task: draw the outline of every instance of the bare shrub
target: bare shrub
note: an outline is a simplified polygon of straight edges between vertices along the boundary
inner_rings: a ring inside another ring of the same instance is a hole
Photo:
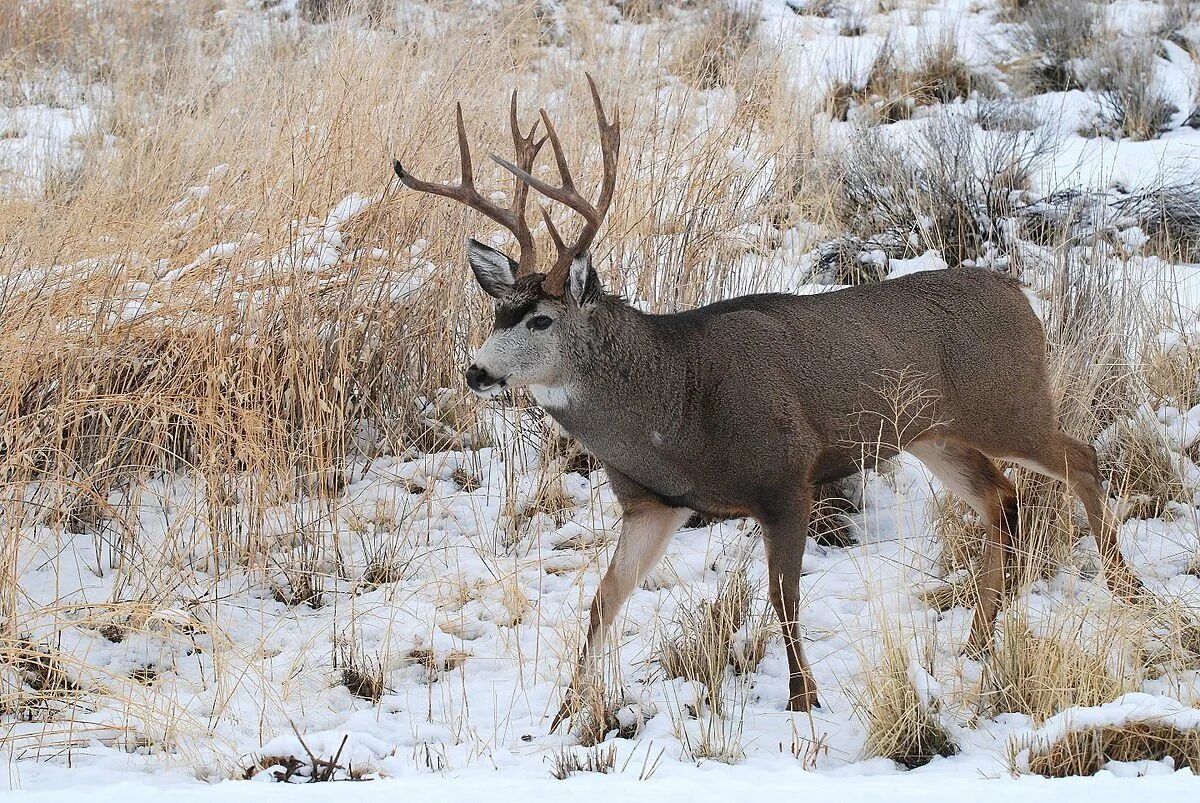
[[[1190,176],[1167,175],[1163,181],[1133,191],[1113,201],[1113,209],[1118,215],[1132,219],[1150,239],[1143,248],[1146,253],[1156,254],[1167,260],[1193,262],[1200,258],[1200,185]]]
[[[1100,31],[1101,21],[1097,7],[1089,0],[1030,0],[1019,7],[1017,14],[1019,21],[1014,29],[1012,46],[1013,62],[1012,71],[1026,83],[1031,94],[1083,88],[1086,84],[1081,60],[1091,54]]]
[[[918,689],[913,679],[908,652],[892,635],[885,633],[883,637],[883,651],[877,664],[867,673],[864,699],[862,703],[867,719],[866,753],[870,757],[886,757],[910,769],[928,764],[936,756],[949,756],[957,753],[957,747],[951,735],[939,719],[939,705],[937,699],[929,699],[927,692]]]
[[[811,16],[827,18],[833,17],[838,9],[837,4],[831,0],[787,0],[786,5],[795,14],[803,16]]]
[[[1167,128],[1178,108],[1163,96],[1156,72],[1157,56],[1152,42],[1144,40],[1121,40],[1111,43],[1100,51],[1100,55],[1094,59],[1096,73],[1090,83],[1101,92],[1103,111],[1096,127],[1097,132],[1140,141],[1154,139]]]
[[[1197,15],[1193,0],[1166,0],[1161,5],[1161,15],[1155,23],[1152,32],[1154,38],[1168,41],[1179,46],[1195,59],[1198,53],[1195,29],[1191,25]]]
[[[810,280],[827,284],[852,286],[879,282],[886,278],[890,262],[888,255],[889,242],[879,243],[852,235],[848,235],[821,244],[818,248]]]
[[[980,98],[976,104],[974,115],[974,122],[985,131],[1010,132],[1032,131],[1040,126],[1042,122],[1034,110],[1016,101]]]
[[[836,158],[833,179],[836,183],[835,216],[851,233],[868,241],[891,257],[906,257],[936,248],[950,265],[959,265],[1005,243],[1002,221],[1018,214],[1024,203],[1020,193],[1028,186],[1032,169],[1044,156],[1049,145],[1043,135],[1022,132],[998,133],[983,140],[974,136],[969,119],[949,113],[926,124],[910,148],[903,148],[875,135],[862,136]]]
[[[1188,767],[1194,772],[1200,772],[1200,729],[1178,727],[1174,725],[1147,720],[1132,721],[1117,725],[1104,725],[1069,728],[1057,739],[1047,744],[1034,745],[1029,752],[1029,771],[1046,777],[1057,778],[1094,775],[1104,769],[1109,762],[1160,761],[1165,758],[1172,759],[1176,768]]]

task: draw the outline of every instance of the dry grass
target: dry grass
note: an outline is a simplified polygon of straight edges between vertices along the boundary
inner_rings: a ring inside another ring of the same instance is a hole
[[[357,636],[353,632],[336,640],[337,658],[335,669],[339,671],[341,682],[353,696],[374,702],[378,702],[386,691],[385,676],[382,659],[377,655],[373,656],[366,654]]]
[[[1069,729],[1062,737],[1050,743],[1032,746],[1029,755],[1029,772],[1052,778],[1095,775],[1111,761],[1123,762],[1154,761],[1171,758],[1176,768],[1188,767],[1194,772],[1200,771],[1200,729],[1191,729],[1150,721],[1133,721],[1118,725],[1093,726]]]
[[[740,72],[755,69],[749,60],[755,57],[758,30],[761,20],[761,4],[755,0],[710,0],[704,4],[703,19],[699,29],[686,40],[677,58],[676,70],[703,89],[729,86],[737,80]]]
[[[563,62],[567,54],[523,33],[536,23],[533,4],[522,4],[504,29],[464,14],[441,14],[418,35],[378,36],[338,20],[318,27],[268,23],[239,45],[231,69],[213,71],[236,32],[212,20],[207,3],[81,5],[47,1],[5,6],[3,86],[7,91],[48,65],[81,71],[109,93],[69,193],[0,201],[0,337],[9,355],[0,377],[5,537],[10,544],[33,521],[79,533],[120,528],[125,544],[142,538],[137,521],[119,517],[110,499],[138,494],[149,478],[165,472],[194,478],[200,491],[188,512],[207,523],[204,548],[218,573],[249,568],[276,574],[278,597],[289,604],[322,604],[321,574],[335,555],[309,538],[297,555],[269,560],[263,510],[291,499],[336,506],[349,461],[483,445],[476,403],[461,391],[461,368],[489,321],[461,263],[462,237],[490,231],[469,211],[395,190],[388,165],[398,155],[416,175],[447,178],[454,148],[447,97],[462,99],[479,153],[502,148],[506,87],[520,86],[529,112],[539,100],[556,97],[558,128],[571,154],[585,154],[576,180],[591,183],[597,174],[585,90],[574,69],[529,72],[532,61]],[[598,263],[612,285],[636,287],[658,307],[689,305],[751,287],[761,279],[724,270],[748,245],[719,236],[746,221],[754,178],[727,155],[754,124],[767,136],[767,148],[801,139],[787,111],[736,104],[697,138],[687,117],[699,99],[680,85],[655,109],[624,94],[663,79],[663,33],[649,32],[632,55],[589,10],[570,16],[570,33],[625,120],[622,177]],[[357,527],[373,557],[363,573],[364,588],[404,577],[404,544],[370,521]],[[572,504],[550,477],[529,512],[557,516]],[[368,200],[359,213],[335,225],[327,214],[354,192]],[[12,621],[16,588],[7,585],[2,615]],[[482,175],[481,185],[508,187],[498,170]],[[177,48],[175,37],[195,27],[206,33]],[[161,65],[147,55],[158,47],[171,57]],[[83,70],[91,57],[105,63],[97,73]],[[456,60],[464,48],[472,52],[470,69]]]
[[[1023,193],[1028,187],[1032,171],[1046,155],[1049,143],[1043,135],[1019,131],[998,133],[984,141],[973,136],[971,123],[965,116],[946,112],[925,124],[910,146],[904,149],[873,132],[862,135],[835,155],[831,178],[834,218],[839,226],[887,257],[908,257],[936,248],[951,266],[991,258],[1008,247],[1003,221],[1019,217],[1024,205]],[[995,267],[1016,267],[1000,260]]]
[[[957,747],[951,735],[939,719],[939,700],[929,699],[915,684],[908,652],[890,632],[884,631],[883,650],[879,660],[866,675],[862,705],[867,721],[866,756],[889,758],[910,769],[928,764],[934,757],[955,755]],[[924,674],[925,670],[918,667],[917,672]]]
[[[737,651],[736,636],[750,617],[753,594],[747,581],[744,566],[729,572],[723,580],[715,599],[683,610],[670,635],[664,640],[658,655],[658,663],[667,678],[681,678],[703,684],[707,692],[708,705],[719,715],[723,710],[721,690],[731,663],[745,668],[751,660]],[[750,639],[751,651],[760,659],[762,646],[755,647],[756,639]]]
[[[1109,702],[1124,693],[1132,690],[1133,678],[1114,671],[1110,666],[1107,653],[1113,645],[1106,641],[1118,640],[1117,633],[1100,633],[1092,637],[1094,643],[1087,643],[1082,622],[1079,618],[1063,617],[1044,626],[1045,630],[1036,633],[1021,611],[1003,615],[1002,631],[988,666],[991,689],[989,704],[994,713],[1011,712],[1026,714],[1039,723],[1068,708],[1079,706],[1094,706]]]
[[[1093,64],[1096,74],[1089,83],[1102,93],[1103,109],[1100,119],[1095,126],[1096,133],[1142,141],[1156,138],[1165,130],[1178,110],[1163,93],[1156,72],[1157,60],[1155,44],[1148,40],[1119,40],[1101,49]]]
[[[1172,505],[1192,506],[1195,490],[1184,474],[1184,458],[1167,440],[1156,421],[1137,418],[1117,423],[1103,434],[1098,452],[1101,472],[1109,484],[1109,491],[1120,499],[1128,517],[1143,519],[1159,517],[1167,513]]]
[[[1030,0],[1017,3],[1013,13],[1017,23],[1013,31],[1012,56],[1009,71],[1027,87],[1029,94],[1084,88],[1087,82],[1081,59],[1091,54],[1101,33],[1101,15],[1097,5],[1088,0]]]
[[[967,99],[978,88],[990,88],[990,83],[976,75],[961,56],[954,39],[949,38],[923,46],[915,55],[904,57],[890,40],[885,40],[876,52],[865,79],[860,82],[848,80],[837,83],[830,89],[827,100],[828,110],[835,119],[846,120],[851,118],[869,125],[887,124],[911,118],[920,109]]]
[[[58,647],[62,633],[84,631],[110,643],[147,635],[151,615],[180,616],[176,645],[210,664],[219,697],[232,699],[267,645],[231,645],[216,626],[199,624],[235,578],[293,608],[285,617],[329,613],[355,594],[393,595],[419,568],[423,535],[410,520],[411,507],[432,506],[431,483],[449,478],[461,491],[481,490],[482,475],[464,464],[446,475],[397,479],[402,504],[355,510],[350,471],[380,461],[497,445],[512,472],[525,445],[550,439],[544,424],[519,413],[518,436],[501,438],[462,384],[461,370],[491,322],[461,258],[463,236],[492,234],[492,226],[473,213],[398,190],[388,169],[393,156],[422,178],[454,179],[453,99],[464,103],[482,188],[505,191],[509,181],[480,155],[507,147],[506,93],[519,87],[526,118],[543,102],[557,123],[581,185],[593,186],[600,171],[582,70],[587,65],[624,120],[618,193],[596,256],[605,283],[663,311],[774,286],[779,276],[760,268],[783,239],[810,225],[839,236],[832,259],[837,281],[878,281],[889,258],[937,248],[956,266],[1004,245],[998,222],[1017,213],[1038,148],[1027,115],[993,113],[995,137],[983,152],[950,121],[927,125],[916,162],[865,138],[845,162],[828,156],[825,126],[775,69],[754,4],[619,2],[622,19],[645,27],[629,37],[595,4],[506,3],[496,19],[481,19],[448,2],[415,19],[383,3],[302,2],[300,22],[270,12],[249,30],[214,2],[0,0],[0,102],[72,107],[91,99],[98,116],[76,139],[83,159],[47,166],[39,192],[0,198],[0,483],[0,585],[2,712],[28,720],[73,722],[83,696],[103,696],[126,718],[125,745],[181,752],[227,725],[233,704],[196,720],[157,686],[160,668],[147,665],[113,674]],[[687,757],[736,762],[744,753],[736,707],[774,634],[772,616],[755,608],[744,571],[732,571],[714,600],[686,610],[658,656],[664,674],[703,683],[709,699],[680,728]],[[1093,436],[1134,398],[1127,382],[1110,391],[1113,366],[1129,367],[1116,307],[1099,297],[1106,277],[1094,273],[1059,288],[1079,308],[1052,324],[1073,414]],[[844,98],[876,121],[899,120],[986,90],[951,45],[934,44],[908,63],[882,50],[867,83]],[[113,579],[112,599],[94,616],[34,601],[23,585],[31,530],[53,541],[74,535],[96,544],[94,575]],[[873,750],[910,765],[949,748],[935,714],[893,655],[877,682]],[[517,551],[532,523],[560,525],[577,506],[562,477],[596,469],[575,443],[556,443],[531,494],[508,481],[502,504],[513,530],[501,545]],[[644,715],[611,676],[581,690],[574,726],[583,745],[636,734]],[[1005,667],[1000,677],[1024,680],[1049,663],[1054,689],[1020,705],[1044,711],[1088,696],[1087,662],[1036,642],[1043,657]],[[385,694],[385,658],[352,638],[336,644],[335,680],[366,701]],[[467,652],[420,646],[398,657],[437,694],[451,694]],[[497,625],[517,628],[532,606],[521,585],[500,566]],[[329,759],[280,757],[255,764],[290,777],[334,775]],[[168,481],[186,486],[153,528],[138,511]],[[845,540],[847,507],[832,498],[820,507],[830,540]],[[292,677],[262,711],[264,734],[303,681]],[[1154,386],[1189,395],[1187,365],[1160,370]],[[1191,231],[1179,204],[1164,204],[1163,229]],[[612,766],[611,753],[598,749],[575,769]],[[356,193],[361,209],[335,221],[329,214]],[[464,605],[482,593],[474,586],[455,591]],[[347,543],[363,560],[348,566]],[[315,672],[329,685],[328,659]]]
[[[1195,336],[1181,336],[1169,344],[1157,339],[1149,345],[1142,368],[1142,375],[1155,405],[1170,404],[1181,410],[1188,410],[1200,401],[1200,344]]]
[[[596,747],[614,734],[616,738],[632,739],[636,737],[644,722],[645,714],[630,697],[619,675],[619,666],[616,660],[605,658],[594,671],[588,673],[566,690],[572,731],[582,747]]]
[[[614,772],[616,760],[616,745],[603,746],[597,745],[585,750],[582,755],[578,750],[570,748],[562,748],[553,754],[550,759],[551,768],[550,773],[555,780],[564,780],[572,775],[583,772],[605,774]]]

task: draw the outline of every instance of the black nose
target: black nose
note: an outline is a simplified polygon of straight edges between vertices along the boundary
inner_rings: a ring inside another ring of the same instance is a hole
[[[490,376],[486,370],[473,364],[466,370],[466,381],[469,387],[474,391],[481,391],[495,384],[495,380]]]

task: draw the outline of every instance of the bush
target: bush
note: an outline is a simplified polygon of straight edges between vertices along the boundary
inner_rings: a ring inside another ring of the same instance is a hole
[[[1016,10],[1018,22],[1014,29],[1012,47],[1016,74],[1024,80],[1031,94],[1084,88],[1086,82],[1081,73],[1082,59],[1092,53],[1100,28],[1099,10],[1088,0],[1031,0]]]

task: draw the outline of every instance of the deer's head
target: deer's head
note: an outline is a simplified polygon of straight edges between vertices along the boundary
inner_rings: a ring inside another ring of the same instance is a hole
[[[592,267],[589,250],[612,201],[620,140],[619,113],[608,123],[595,85],[588,75],[600,135],[604,172],[598,200],[593,204],[576,189],[556,130],[544,109],[526,136],[521,134],[517,120],[517,96],[514,90],[510,107],[510,122],[515,151],[515,163],[493,155],[493,159],[515,176],[511,207],[502,207],[483,197],[475,188],[469,148],[460,105],[456,117],[462,177],[458,186],[416,180],[396,161],[395,170],[402,183],[413,189],[457,200],[511,230],[519,247],[518,260],[471,238],[467,244],[467,259],[480,287],[495,299],[494,330],[476,354],[465,375],[469,387],[479,395],[492,396],[508,389],[530,385],[557,386],[563,378],[564,356],[574,343],[587,336],[587,306],[601,294],[599,281]],[[558,255],[553,262],[539,263],[534,240],[524,213],[530,187],[550,199],[566,205],[585,219],[583,228],[573,242],[566,243],[544,207],[541,212]],[[536,156],[547,139],[551,142],[561,182],[557,188],[534,177],[531,173]],[[538,123],[545,125],[546,135],[536,139]]]

